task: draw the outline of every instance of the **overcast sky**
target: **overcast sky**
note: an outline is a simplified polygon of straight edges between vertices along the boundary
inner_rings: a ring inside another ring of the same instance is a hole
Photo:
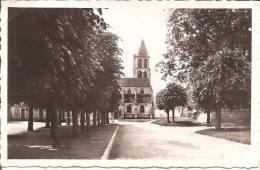
[[[165,44],[167,29],[166,31],[166,27],[167,11],[161,8],[155,7],[144,8],[144,6],[132,8],[112,8],[103,10],[103,16],[106,22],[110,24],[112,32],[118,35],[122,39],[119,44],[123,51],[122,57],[123,61],[124,71],[126,77],[133,77],[133,55],[137,53],[139,49],[142,39],[143,39],[147,48],[148,52],[150,56],[151,80],[154,93],[155,94],[161,89],[165,87],[165,82],[160,78],[162,77],[160,73],[155,71],[155,65],[164,58],[162,56],[166,51],[166,44]]]

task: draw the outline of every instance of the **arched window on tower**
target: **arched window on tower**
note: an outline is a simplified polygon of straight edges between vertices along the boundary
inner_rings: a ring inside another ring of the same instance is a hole
[[[147,72],[145,70],[143,73],[143,78],[147,78]]]
[[[142,59],[138,59],[138,68],[142,68]]]
[[[138,73],[138,78],[142,78],[142,72],[140,70]]]
[[[148,67],[147,60],[148,59],[144,59],[144,68],[147,68]]]
[[[127,113],[132,113],[132,109],[131,105],[128,105],[127,108]]]
[[[141,88],[140,93],[140,94],[144,94],[144,92],[143,88]]]
[[[130,87],[127,92],[127,94],[131,94],[131,92]]]
[[[144,113],[144,106],[142,104],[140,107],[140,113]]]

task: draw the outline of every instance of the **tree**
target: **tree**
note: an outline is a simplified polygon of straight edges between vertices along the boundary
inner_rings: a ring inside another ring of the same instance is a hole
[[[27,130],[29,131],[33,131],[33,108],[30,104],[29,109],[29,115],[28,122],[28,126]]]
[[[168,51],[165,55],[165,60],[158,64],[163,74],[163,78],[172,77],[177,81],[188,84],[191,89],[198,106],[216,111],[216,128],[221,129],[221,108],[226,107],[233,108],[239,106],[246,106],[250,105],[250,86],[251,82],[250,77],[251,49],[251,10],[247,9],[176,9],[170,11],[168,23],[168,37],[167,41],[168,47]],[[242,99],[237,96],[241,94],[245,95]]]
[[[117,118],[118,117],[119,107],[121,99],[121,95],[119,89],[119,88],[112,87],[114,88],[111,91],[109,99],[109,112],[113,112],[114,114],[114,118]]]
[[[108,26],[101,16],[103,10],[99,9],[38,9],[28,8],[24,9],[10,8],[8,34],[9,39],[8,58],[8,103],[18,103],[23,101],[32,108],[35,107],[46,108],[46,113],[51,120],[47,119],[46,126],[51,122],[51,137],[53,140],[53,147],[58,147],[59,143],[58,138],[58,126],[57,109],[72,111],[74,136],[77,136],[78,126],[78,113],[82,112],[82,123],[85,112],[85,102],[93,96],[98,96],[98,99],[103,99],[108,100],[107,95],[112,86],[118,87],[118,79],[120,78],[122,66],[119,56],[121,55],[120,50],[117,44],[118,37],[112,33],[107,31]],[[28,130],[32,128],[33,118],[31,115],[28,124]],[[91,91],[97,87],[97,91]],[[98,103],[100,101],[94,100]]]
[[[170,109],[167,104],[167,95],[166,97],[167,92],[166,89],[163,89],[157,93],[156,98],[156,107],[157,105],[158,109],[163,110],[167,113],[167,123],[169,123],[170,122],[169,117],[169,109]]]
[[[157,94],[156,100],[156,104],[159,109],[164,109],[167,113],[167,122],[169,122],[169,110],[173,111],[172,112],[172,121],[174,124],[175,120],[175,108],[178,106],[183,106],[186,104],[187,100],[187,96],[185,91],[181,86],[174,83],[170,83],[168,84],[167,84],[166,88],[161,91]]]
[[[210,98],[214,101],[213,108],[216,112],[216,128],[219,129],[221,128],[221,109],[226,106],[232,109],[235,107],[249,107],[251,97],[250,92],[250,63],[246,60],[247,56],[243,52],[237,48],[238,49],[231,50],[225,47],[222,52],[217,52],[215,56],[209,57],[204,66],[201,73],[203,76],[207,71],[208,75],[207,81],[204,86],[211,94]],[[214,59],[216,56],[218,59]],[[229,64],[232,63],[232,65]]]
[[[175,120],[175,108],[178,106],[184,106],[187,102],[187,96],[185,91],[181,86],[174,83],[170,83],[166,86],[167,94],[165,95],[169,96],[167,98],[168,101],[167,102],[169,106],[169,107],[172,111],[172,121],[174,124]]]
[[[192,84],[194,85],[190,88],[193,88],[192,93],[192,98],[195,102],[198,108],[204,109],[207,115],[207,124],[210,124],[211,121],[210,114],[214,106],[214,100],[212,94],[211,96],[209,91],[205,91],[208,89],[203,89],[203,87],[201,83],[197,83],[199,84]]]
[[[96,121],[96,115],[100,114],[102,122],[107,123],[110,121],[104,117],[108,118],[107,114],[111,109],[115,109],[114,107],[118,106],[118,96],[112,94],[120,89],[119,82],[120,77],[123,75],[122,70],[122,60],[118,57],[121,55],[121,51],[118,46],[116,42],[118,41],[119,37],[116,36],[109,32],[105,32],[99,35],[99,47],[104,49],[98,52],[98,61],[102,69],[97,70],[96,74],[96,78],[93,82],[94,86],[91,90],[91,92],[88,96],[87,100],[91,107],[94,112],[94,126]]]

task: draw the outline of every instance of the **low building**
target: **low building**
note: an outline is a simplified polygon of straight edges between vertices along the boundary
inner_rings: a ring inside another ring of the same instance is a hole
[[[29,107],[27,105],[21,104],[15,104],[13,105],[9,105],[8,108],[8,119],[9,121],[16,120],[24,120],[22,121],[28,120],[29,116]],[[41,112],[39,108],[33,108],[33,119],[36,121],[42,121],[46,119],[46,111],[44,108]]]

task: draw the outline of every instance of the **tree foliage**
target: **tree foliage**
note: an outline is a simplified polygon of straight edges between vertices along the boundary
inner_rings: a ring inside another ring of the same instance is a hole
[[[166,93],[167,95],[167,90],[165,89],[163,89],[157,93],[156,98],[156,105],[158,109],[168,111],[166,110],[170,110],[170,109],[167,104],[167,98]]]
[[[8,37],[8,98],[8,103],[18,103],[23,101],[29,105],[36,107],[46,108],[50,107],[53,112],[58,108],[65,108],[68,110],[83,110],[87,108],[91,111],[102,107],[106,113],[109,109],[109,102],[112,91],[119,90],[119,79],[122,74],[122,62],[120,58],[121,50],[117,44],[119,37],[107,30],[109,26],[102,17],[102,9],[76,9],[72,8],[62,9],[13,8],[9,8]],[[112,104],[114,109],[117,103]]]
[[[248,106],[250,103],[250,85],[251,81],[250,77],[251,59],[251,9],[176,9],[170,11],[168,21],[168,37],[167,41],[168,47],[168,51],[165,55],[165,60],[158,64],[164,76],[163,78],[172,77],[177,81],[187,84],[192,91],[193,97],[199,107],[215,109],[222,107],[227,107]]]
[[[94,81],[104,86],[112,86],[118,83],[119,78],[122,73],[121,59],[118,57],[121,53],[117,45],[118,37],[106,30],[108,26],[100,15],[92,9],[24,9],[18,13],[20,15],[16,17],[17,9],[11,9],[9,15],[15,16],[9,23],[9,42],[10,46],[9,51],[9,101],[12,102],[24,101],[37,104],[43,104],[42,100],[46,94],[51,93],[62,102],[68,103],[73,105],[74,101],[83,100],[90,91],[95,86]],[[103,81],[95,81],[98,79]]]
[[[156,98],[156,106],[161,110],[165,110],[169,115],[169,111],[172,110],[174,113],[175,108],[178,106],[184,106],[187,102],[187,95],[183,87],[174,83],[168,83],[165,89],[163,89],[157,93]]]

